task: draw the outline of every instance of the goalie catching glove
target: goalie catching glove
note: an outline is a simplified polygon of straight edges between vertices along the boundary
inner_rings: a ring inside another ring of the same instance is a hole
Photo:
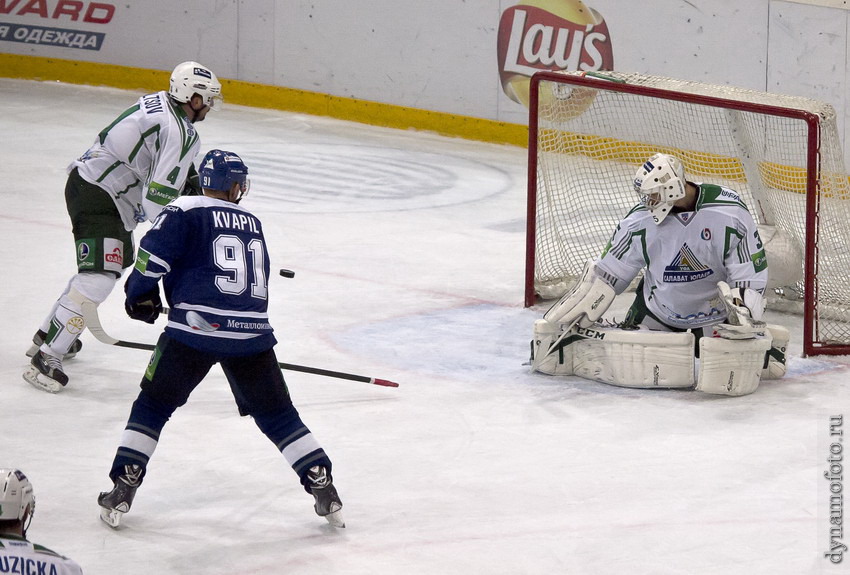
[[[728,339],[752,339],[764,333],[766,325],[761,319],[763,315],[765,305],[762,295],[758,292],[749,288],[731,288],[725,281],[720,281],[717,285],[720,298],[727,311],[727,322],[713,326],[713,336]]]
[[[706,334],[719,338],[735,340],[742,340],[753,339],[765,333],[766,324],[761,319],[764,309],[764,301],[760,293],[748,288],[731,288],[725,281],[720,281],[717,285],[720,299],[727,312],[726,322],[712,326],[712,331]]]

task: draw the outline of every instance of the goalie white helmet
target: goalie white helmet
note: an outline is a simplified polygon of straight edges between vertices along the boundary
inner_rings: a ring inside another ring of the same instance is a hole
[[[222,100],[221,85],[214,73],[206,67],[194,61],[188,61],[177,65],[171,74],[169,93],[174,100],[181,103],[189,102],[194,94],[201,95],[204,104],[215,110],[220,110]]]
[[[670,155],[657,153],[648,159],[636,173],[634,181],[634,187],[642,202],[651,213],[656,224],[660,224],[672,208],[674,203],[685,196],[686,184],[684,168],[680,160]]]
[[[0,521],[25,521],[24,531],[28,526],[35,509],[35,500],[32,486],[27,477],[19,469],[0,469]]]

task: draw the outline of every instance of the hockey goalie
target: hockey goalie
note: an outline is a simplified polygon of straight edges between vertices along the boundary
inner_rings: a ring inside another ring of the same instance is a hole
[[[780,325],[768,325],[762,320],[769,267],[756,224],[736,191],[722,186],[687,181],[681,160],[667,154],[655,154],[638,170],[633,184],[640,201],[618,225],[600,258],[587,263],[581,280],[535,323],[532,345],[532,371],[555,375],[573,375],[614,385],[638,388],[688,388],[711,394],[738,396],[754,393],[762,379],[781,378],[785,373],[789,331]],[[621,323],[599,322],[614,300],[643,271],[634,300]]]

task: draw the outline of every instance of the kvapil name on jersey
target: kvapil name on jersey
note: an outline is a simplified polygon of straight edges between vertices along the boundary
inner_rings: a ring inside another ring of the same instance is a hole
[[[106,24],[111,21],[115,13],[116,8],[113,4],[97,2],[82,2],[78,0],[59,0],[54,3],[43,0],[0,0],[0,14],[13,14],[19,16],[33,15],[46,19],[68,19],[75,22],[80,21],[88,23]],[[51,10],[50,4],[55,4]]]
[[[558,27],[542,22],[541,18],[556,18],[547,12],[531,8],[514,8],[504,66],[504,72],[530,76],[539,69],[599,70],[604,68],[611,59],[611,49],[606,26],[595,27],[588,25],[580,25],[560,18]]]
[[[218,228],[227,228],[247,231],[259,234],[259,228],[256,219],[251,216],[235,213],[212,210],[214,226]]]

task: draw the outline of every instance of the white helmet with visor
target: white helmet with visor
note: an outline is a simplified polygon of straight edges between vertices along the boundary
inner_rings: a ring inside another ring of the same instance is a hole
[[[214,73],[206,67],[194,61],[188,61],[177,65],[171,74],[169,93],[174,100],[181,103],[189,102],[193,95],[197,94],[201,96],[205,105],[214,110],[220,110],[222,101],[221,85]]]
[[[641,199],[641,203],[650,211],[656,224],[660,224],[677,201],[685,196],[686,184],[684,168],[680,160],[670,155],[658,153],[648,159],[636,173],[634,181],[634,188]]]

